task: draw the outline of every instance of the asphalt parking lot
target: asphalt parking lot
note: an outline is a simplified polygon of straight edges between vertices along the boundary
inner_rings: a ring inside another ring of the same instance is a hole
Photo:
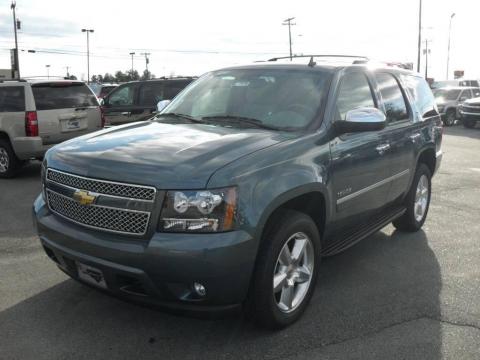
[[[0,180],[0,359],[90,359],[101,358],[124,359],[252,359],[256,358],[283,359],[480,359],[480,127],[470,130],[457,126],[445,129],[443,164],[433,182],[433,195],[429,215],[423,230],[414,234],[396,233],[391,225],[343,253],[323,261],[315,295],[307,311],[300,321],[284,331],[270,332],[257,329],[239,315],[219,320],[203,320],[177,316],[127,303],[90,289],[68,278],[47,258],[33,233],[30,207],[39,190],[40,162],[32,163],[14,180]]]

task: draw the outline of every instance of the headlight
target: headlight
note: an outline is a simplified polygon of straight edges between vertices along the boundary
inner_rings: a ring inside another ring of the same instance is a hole
[[[161,214],[159,230],[165,232],[219,232],[232,230],[236,223],[237,189],[233,187],[213,190],[187,191],[168,191],[164,203]]]

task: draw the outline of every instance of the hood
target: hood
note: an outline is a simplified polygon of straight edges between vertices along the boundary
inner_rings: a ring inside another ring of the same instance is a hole
[[[467,105],[475,105],[480,106],[480,97],[475,97],[477,98],[472,98],[464,101],[463,103]]]
[[[216,170],[233,161],[246,155],[293,137],[291,133],[283,133],[258,129],[242,129],[200,124],[171,124],[147,121],[103,130],[67,141],[54,147],[47,152],[46,159],[49,167],[87,177],[155,186],[160,189],[190,189],[205,188],[210,177]]]

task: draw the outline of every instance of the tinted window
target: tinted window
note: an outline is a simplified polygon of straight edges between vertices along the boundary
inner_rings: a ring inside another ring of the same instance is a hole
[[[108,104],[114,106],[128,106],[134,104],[134,95],[135,89],[133,83],[125,86],[120,87],[116,90],[111,92],[108,98]]]
[[[471,91],[469,90],[466,90],[462,91],[459,101],[464,101],[468,99],[472,98]]]
[[[393,122],[408,119],[408,112],[404,97],[400,87],[396,79],[391,74],[387,73],[377,73],[376,78],[383,101],[385,108],[387,120],[389,122]]]
[[[45,83],[32,85],[32,89],[36,105],[36,110],[45,110],[71,108],[90,106],[99,106],[96,97],[86,85],[82,83],[61,83]]]
[[[116,86],[102,86],[102,87],[98,95],[101,99],[102,98],[109,94],[112,90],[116,88]]]
[[[345,120],[348,111],[364,107],[375,107],[374,99],[373,99],[370,87],[366,77],[363,73],[357,72],[345,75],[340,86],[337,99],[336,108],[335,120]]]
[[[435,100],[433,96],[432,92],[427,83],[424,79],[419,77],[408,75],[404,75],[403,78],[404,82],[414,101],[417,109],[422,116],[423,117],[428,117],[438,115],[438,113],[436,110]]]
[[[141,86],[139,96],[139,105],[153,107],[160,101],[164,99],[164,84],[161,82],[154,82],[150,83],[143,83]]]
[[[165,84],[164,93],[164,99],[166,99],[171,100],[187,86],[189,82],[185,82],[176,81],[172,82],[168,82]]]
[[[25,102],[24,87],[14,86],[5,86],[0,88],[0,112],[12,112],[25,111]]]

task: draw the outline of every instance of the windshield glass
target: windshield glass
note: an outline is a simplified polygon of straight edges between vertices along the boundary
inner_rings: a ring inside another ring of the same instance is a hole
[[[434,95],[437,100],[439,99],[450,100],[455,100],[457,99],[459,95],[461,90],[453,90],[439,89],[434,92]]]
[[[257,122],[259,126],[281,129],[297,130],[308,126],[313,120],[319,111],[327,90],[327,85],[330,74],[316,69],[301,70],[269,69],[235,69],[233,70],[223,70],[206,74],[183,92],[165,109],[164,113],[172,113],[184,115],[224,126],[251,126]]]

